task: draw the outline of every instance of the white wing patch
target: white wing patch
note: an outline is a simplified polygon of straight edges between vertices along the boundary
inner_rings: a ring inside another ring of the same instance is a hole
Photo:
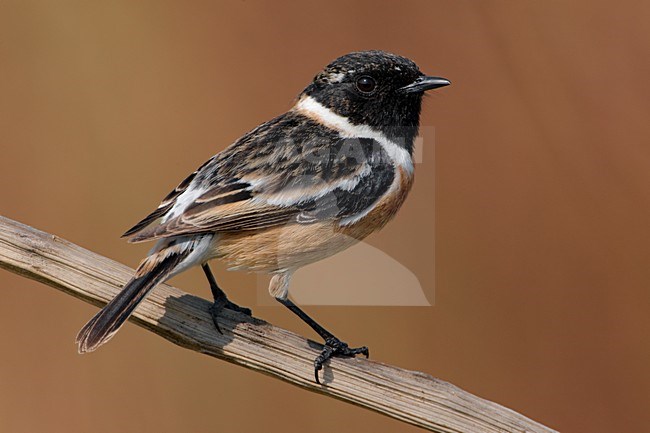
[[[194,203],[197,198],[204,194],[207,190],[191,183],[186,190],[177,197],[172,208],[165,214],[162,220],[163,223],[176,217],[184,213],[184,212],[190,205]]]
[[[337,189],[348,191],[352,191],[359,183],[361,179],[371,174],[371,168],[369,164],[364,163],[360,171],[354,176],[349,177],[330,183],[322,182],[318,184],[303,187],[287,188],[275,193],[264,193],[264,186],[266,182],[264,178],[259,178],[252,180],[247,180],[245,176],[241,178],[252,185],[252,189],[257,189],[260,191],[250,200],[257,201],[274,206],[287,207],[302,203],[311,200],[316,200],[323,197]]]

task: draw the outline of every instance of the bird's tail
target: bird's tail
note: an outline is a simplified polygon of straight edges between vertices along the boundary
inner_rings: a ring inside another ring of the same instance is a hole
[[[124,287],[120,293],[101,310],[80,330],[76,338],[79,353],[92,352],[112,338],[132,313],[138,305],[155,286],[166,279],[190,252],[168,251],[163,250],[146,258],[140,265],[135,275]]]

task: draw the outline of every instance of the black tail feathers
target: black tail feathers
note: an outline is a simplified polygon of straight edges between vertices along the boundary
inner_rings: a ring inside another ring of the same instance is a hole
[[[124,287],[120,293],[101,310],[80,330],[76,338],[79,353],[92,352],[112,338],[132,313],[138,305],[155,286],[164,280],[188,254],[171,254],[158,263],[148,272],[142,276],[131,279]]]

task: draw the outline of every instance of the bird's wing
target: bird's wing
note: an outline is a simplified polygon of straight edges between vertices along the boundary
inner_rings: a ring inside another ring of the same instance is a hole
[[[330,219],[344,219],[363,213],[381,198],[391,186],[394,176],[394,166],[379,144],[370,138],[350,139],[340,137],[338,132],[325,127],[303,116],[289,112],[255,129],[228,148],[208,161],[168,195],[157,209],[124,234],[134,242],[174,236],[212,232],[255,230],[292,223],[303,224]]]

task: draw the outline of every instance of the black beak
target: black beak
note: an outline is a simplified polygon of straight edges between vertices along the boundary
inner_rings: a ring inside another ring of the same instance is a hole
[[[422,76],[417,78],[414,82],[406,86],[400,88],[399,90],[405,93],[421,93],[425,91],[446,86],[452,84],[449,80],[440,77]]]

